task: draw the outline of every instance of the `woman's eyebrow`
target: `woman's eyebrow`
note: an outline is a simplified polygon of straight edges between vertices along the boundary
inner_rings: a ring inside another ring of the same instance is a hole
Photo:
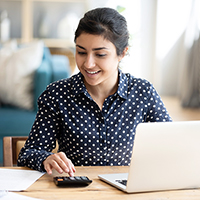
[[[91,50],[96,51],[104,49],[109,49],[105,47],[100,47],[98,48],[94,48]],[[75,45],[78,47],[84,50],[87,50],[85,48],[79,45]]]
[[[79,45],[75,45],[78,47],[82,49],[87,50],[85,48]]]
[[[100,47],[98,48],[94,48],[91,50],[95,51],[105,49],[109,49],[105,47]]]

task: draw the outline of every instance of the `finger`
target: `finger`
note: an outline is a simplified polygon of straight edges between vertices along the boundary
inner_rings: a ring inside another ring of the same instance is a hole
[[[54,169],[60,173],[63,173],[63,170],[58,166],[60,165],[58,165],[56,160],[59,160],[59,158],[56,158],[59,156],[55,156],[53,153],[52,155],[48,156],[43,162],[44,167],[48,174],[52,174],[52,169]]]
[[[63,156],[63,161],[65,164],[68,170],[69,171],[65,171],[68,173],[72,175],[73,173],[74,171],[75,173],[75,169],[74,166],[71,161],[70,159],[69,159],[65,156]]]
[[[64,172],[69,173],[70,170],[69,169],[67,161],[66,163],[67,159],[68,158],[64,158],[67,156],[63,156],[61,153],[57,153],[59,154],[55,155],[55,160],[57,163],[57,164]]]
[[[71,176],[74,176],[75,168],[73,164],[70,159],[66,159],[68,160],[67,165],[69,170],[68,174]]]
[[[47,168],[46,166],[46,171],[48,170],[49,173],[52,173],[52,169],[54,169],[60,173],[63,173],[63,170],[58,163],[62,163],[62,160],[61,160],[59,155],[55,154],[51,154],[53,155],[48,156],[46,160],[44,162],[44,166],[46,163]]]
[[[67,171],[64,172],[69,173],[70,176],[74,176],[75,168],[73,164],[70,159],[67,158],[65,154],[61,152],[61,154],[60,155],[62,160],[65,164],[67,168]]]
[[[73,172],[77,171],[75,169],[75,167],[71,160],[69,158],[69,162],[72,172]]]
[[[76,172],[75,166],[74,165],[70,159],[68,159],[71,166],[72,171],[75,172]]]
[[[62,161],[58,160],[52,160],[51,163],[52,168],[54,169],[61,174],[63,173],[63,169],[60,163],[62,163]]]
[[[51,175],[52,174],[52,170],[50,165],[48,164],[46,165],[44,165],[44,167],[48,174]]]
[[[48,157],[47,158],[44,162],[44,165],[47,166],[46,169],[47,172],[51,174],[52,173],[52,169],[54,169],[60,173],[63,173],[63,171],[67,173],[71,176],[74,176],[75,168],[72,162],[71,161],[71,160],[66,157],[65,153],[61,152],[55,154],[53,154]],[[48,164],[50,165],[47,165]]]

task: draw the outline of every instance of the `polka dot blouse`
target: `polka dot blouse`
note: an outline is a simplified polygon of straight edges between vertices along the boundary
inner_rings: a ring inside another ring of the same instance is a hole
[[[68,79],[64,79],[50,84],[38,99],[38,112],[27,142],[21,151],[18,160],[18,166],[26,166],[40,171],[44,171],[43,161],[49,156],[56,145],[56,139],[59,144],[59,151],[65,152],[66,156],[72,161],[75,166],[86,165],[129,165],[131,156],[136,126],[140,123],[147,122],[151,122],[172,121],[162,101],[152,85],[146,80],[136,78],[119,70],[119,83],[117,92],[106,99],[101,110],[91,97],[86,88],[83,81],[83,77],[81,73],[75,75]]]

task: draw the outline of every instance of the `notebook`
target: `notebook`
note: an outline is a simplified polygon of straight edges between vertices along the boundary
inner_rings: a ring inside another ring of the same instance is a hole
[[[136,130],[130,167],[129,168],[129,173],[117,174],[103,174],[97,175],[100,179],[118,188],[125,192],[130,193],[158,191],[171,190],[195,188],[200,188],[200,121],[184,121],[182,122],[170,122],[148,123],[142,123],[137,126]],[[126,185],[122,184],[127,181]]]

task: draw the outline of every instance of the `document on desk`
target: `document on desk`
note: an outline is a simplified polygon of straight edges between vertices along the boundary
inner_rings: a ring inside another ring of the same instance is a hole
[[[11,191],[20,191],[25,190],[30,186],[45,173],[40,172],[32,170],[28,170],[12,169],[2,169],[1,167],[0,172],[0,190]]]
[[[0,191],[0,199],[3,200],[40,200],[40,199],[29,197],[22,195],[11,192]]]

